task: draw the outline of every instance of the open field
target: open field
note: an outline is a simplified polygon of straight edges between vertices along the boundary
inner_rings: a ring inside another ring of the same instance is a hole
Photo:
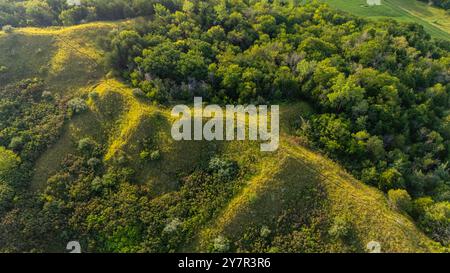
[[[401,22],[414,22],[422,25],[427,32],[434,37],[443,39],[450,40],[450,15],[446,13],[446,11],[435,7],[429,6],[422,2],[409,0],[381,0],[382,4],[379,6],[368,6],[366,0],[321,0],[324,2],[335,8],[369,19],[384,19],[388,18],[397,20]]]

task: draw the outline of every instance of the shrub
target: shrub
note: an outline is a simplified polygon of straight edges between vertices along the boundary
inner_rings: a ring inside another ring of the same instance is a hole
[[[425,213],[420,222],[425,229],[430,234],[432,238],[446,246],[450,246],[450,202],[439,202],[430,207],[426,209]]]
[[[341,216],[343,215],[335,217],[332,225],[329,230],[329,234],[333,237],[337,239],[346,239],[350,235],[352,228],[351,223],[349,220],[347,216]]]
[[[74,98],[68,102],[68,106],[72,113],[78,114],[83,112],[87,110],[88,108],[87,104],[86,103],[83,99],[79,98]]]
[[[89,10],[87,7],[81,6],[73,6],[72,8],[64,10],[60,13],[59,18],[63,24],[64,25],[66,26],[73,25],[83,22],[89,14]]]
[[[125,165],[128,161],[128,156],[124,151],[120,150],[116,152],[113,158],[115,164],[120,165]]]
[[[226,238],[224,236],[220,235],[213,241],[213,252],[222,253],[224,253],[230,250],[230,241]]]
[[[150,160],[153,161],[159,160],[161,156],[159,150],[154,150],[156,151],[151,152],[150,156]]]
[[[163,230],[164,233],[171,233],[175,232],[182,223],[178,218],[175,218],[167,224]]]
[[[47,99],[49,100],[53,98],[53,96],[51,92],[49,91],[43,91],[41,96],[43,99]]]
[[[96,100],[99,98],[99,93],[94,91],[92,92],[90,92],[88,96],[89,96],[90,99],[95,101]]]
[[[397,190],[390,190],[388,193],[388,198],[391,205],[396,208],[409,214],[412,212],[412,200],[410,196],[406,190],[399,189]]]
[[[6,25],[2,27],[2,29],[5,33],[9,33],[8,34],[13,32],[14,30],[14,28],[10,25]]]
[[[21,137],[13,137],[10,143],[8,148],[14,150],[20,149],[23,145],[23,138]]]
[[[95,177],[92,181],[91,185],[91,189],[95,192],[99,192],[102,189],[103,185],[103,180],[99,177]]]
[[[376,168],[374,167],[367,167],[369,168],[364,168],[361,173],[361,180],[366,183],[373,186],[377,185],[379,177],[379,175]]]
[[[4,213],[12,204],[11,201],[14,197],[14,192],[13,188],[9,185],[1,183],[0,184],[0,215]]]
[[[146,160],[152,161],[156,161],[160,159],[161,157],[160,151],[159,150],[149,151],[145,150],[140,153],[140,158],[143,160],[148,161]]]
[[[0,66],[0,73],[5,73],[8,69],[6,66]]]
[[[101,165],[102,161],[100,159],[93,157],[94,158],[90,158],[87,162],[88,166],[90,166],[90,167],[95,169],[99,167]]]
[[[404,180],[401,173],[396,169],[394,168],[389,168],[381,174],[379,182],[379,188],[386,191],[391,189],[402,188],[404,187]]]
[[[12,151],[8,150],[3,147],[0,146],[0,181],[13,184],[12,183],[14,182],[13,176],[15,175],[15,172],[21,161],[19,157]]]
[[[417,218],[424,214],[426,209],[434,204],[434,202],[432,198],[430,197],[423,197],[416,199],[413,204],[414,212],[414,217]]]
[[[270,235],[272,231],[268,228],[270,227],[264,226],[263,226],[260,231],[260,236],[264,238],[266,238]]]
[[[82,138],[78,143],[78,150],[85,155],[91,155],[94,151],[97,145],[95,141],[90,138]]]
[[[145,97],[147,95],[141,90],[143,89],[137,88],[136,88],[132,90],[132,94],[136,97],[141,98]]]
[[[150,156],[150,152],[146,150],[145,150],[141,152],[140,155],[141,160],[148,160]]]
[[[414,215],[418,220],[420,226],[430,237],[446,246],[450,245],[450,202],[441,202],[435,203],[430,197],[418,198],[420,199],[415,200],[414,205]]]
[[[234,178],[238,173],[238,166],[236,162],[234,161],[229,160],[216,157],[215,157],[210,160],[209,165],[209,169],[211,173],[215,174],[220,178],[226,180],[230,180]]]

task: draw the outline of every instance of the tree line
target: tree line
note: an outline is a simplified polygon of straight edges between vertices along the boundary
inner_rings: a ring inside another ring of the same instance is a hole
[[[427,4],[436,6],[442,8],[446,10],[450,10],[450,0],[418,0],[426,3],[428,3]]]
[[[93,21],[104,20],[117,20],[142,16],[148,16],[153,14],[153,5],[159,3],[173,10],[177,8],[180,2],[179,0],[85,0],[79,1],[79,5],[74,1],[70,2],[66,0],[0,0],[0,28],[4,26],[22,27],[27,26],[39,26],[43,27],[48,26],[71,25]]]

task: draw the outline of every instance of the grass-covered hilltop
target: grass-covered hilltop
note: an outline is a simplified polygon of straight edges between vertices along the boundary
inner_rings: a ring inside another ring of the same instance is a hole
[[[383,252],[448,252],[450,244],[450,64],[448,28],[435,26],[449,22],[444,10],[439,22],[398,21],[359,17],[318,1],[164,0],[88,0],[72,6],[61,0],[31,1],[0,0],[0,121],[0,252],[65,252],[68,241],[80,241],[83,252],[367,252],[368,242],[379,242]],[[171,136],[171,107],[181,103],[191,105],[196,96],[211,104],[280,104],[280,148],[275,152],[260,152],[260,143],[253,141],[175,141]]]

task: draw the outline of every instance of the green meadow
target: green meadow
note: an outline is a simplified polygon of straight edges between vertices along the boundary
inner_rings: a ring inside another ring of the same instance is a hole
[[[413,22],[422,25],[429,34],[436,38],[450,40],[450,15],[445,10],[430,6],[420,1],[402,0],[382,0],[380,6],[369,6],[366,0],[321,0],[324,2],[335,8],[369,19],[394,19],[403,22]]]

